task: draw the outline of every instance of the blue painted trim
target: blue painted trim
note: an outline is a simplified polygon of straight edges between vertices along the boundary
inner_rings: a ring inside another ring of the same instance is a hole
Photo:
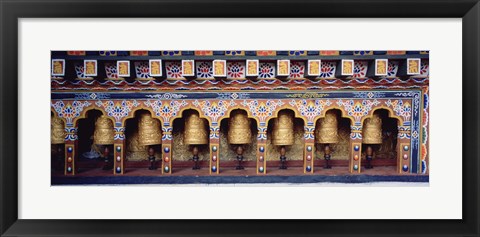
[[[353,51],[340,51],[339,54],[342,55],[353,55]]]
[[[181,55],[186,56],[190,56],[194,55],[194,51],[181,51]]]
[[[161,52],[159,51],[148,51],[148,55],[151,56],[161,56]]]
[[[411,128],[411,143],[412,157],[410,167],[411,173],[418,173],[418,163],[420,155],[421,147],[421,139],[420,137],[421,133],[420,128],[421,130],[421,110],[420,112],[421,106],[421,91],[414,91],[414,96],[412,100],[412,110],[413,112]]]
[[[164,99],[167,97],[177,99],[373,99],[396,98],[401,98],[410,99],[417,95],[419,97],[421,92],[416,90],[386,91],[337,91],[323,91],[319,92],[315,91],[302,91],[298,92],[285,90],[280,91],[256,92],[255,91],[245,92],[221,92],[207,91],[193,92],[189,91],[169,92],[138,92],[130,93],[121,91],[117,92],[113,91],[109,92],[51,92],[51,99],[76,100],[116,99]],[[302,98],[305,94],[309,96],[305,98]],[[417,106],[420,107],[418,102]]]

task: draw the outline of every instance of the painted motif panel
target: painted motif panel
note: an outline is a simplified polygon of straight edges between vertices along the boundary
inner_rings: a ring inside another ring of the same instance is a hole
[[[275,71],[276,65],[276,63],[272,62],[260,62],[259,71],[259,73],[258,77],[262,79],[268,79],[275,78],[276,70]]]
[[[166,61],[165,64],[167,79],[183,79],[182,73],[182,69],[181,62],[179,61]]]
[[[245,73],[246,63],[243,61],[228,61],[227,64],[227,79],[241,79],[245,78]]]
[[[134,62],[136,77],[136,78],[140,78],[145,79],[150,78],[149,71],[149,66],[147,61],[143,62],[143,61],[141,62]]]
[[[303,61],[291,61],[290,68],[290,75],[287,77],[290,79],[296,79],[305,78],[306,63]]]
[[[195,62],[196,66],[196,77],[200,79],[213,79],[213,66],[211,61],[197,61]]]
[[[337,64],[333,61],[323,61],[322,59],[321,66],[321,70],[319,78],[326,79],[334,78],[335,76]]]

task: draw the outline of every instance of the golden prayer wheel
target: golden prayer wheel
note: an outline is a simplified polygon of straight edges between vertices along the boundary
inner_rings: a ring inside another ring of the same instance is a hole
[[[102,115],[96,121],[95,125],[94,140],[94,144],[101,145],[109,145],[114,143],[114,130],[112,120],[107,117],[108,116]]]
[[[58,117],[54,116],[51,120],[51,144],[64,144],[65,142],[65,130],[63,121]]]
[[[377,114],[374,113],[372,117],[365,120],[363,128],[363,143],[366,144],[382,144],[382,121],[381,117]]]
[[[152,116],[147,112],[140,114],[138,128],[139,144],[140,146],[153,145],[157,145],[162,143],[162,139],[161,141],[162,136],[160,122],[158,119],[152,118]]]
[[[238,111],[238,110],[232,112],[229,122],[228,140],[229,144],[247,144],[251,143],[251,137],[252,135],[250,127],[250,121],[246,114],[242,113],[242,111]]]
[[[326,144],[330,144],[337,143],[339,142],[338,133],[338,125],[337,114],[334,110],[331,110],[327,111],[324,118],[317,122],[315,137],[317,143]]]
[[[280,111],[277,118],[273,120],[272,142],[273,145],[278,145],[282,146],[287,145],[293,145],[294,143],[294,127],[293,120],[294,118],[292,114],[287,111]]]
[[[199,117],[199,115],[195,113],[190,113],[186,118],[185,122],[184,143],[188,145],[199,145],[208,144],[209,140],[208,133],[208,125],[206,120]]]

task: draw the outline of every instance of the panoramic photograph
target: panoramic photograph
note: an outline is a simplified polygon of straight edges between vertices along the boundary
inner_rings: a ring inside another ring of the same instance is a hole
[[[255,184],[259,185],[333,183],[339,184],[384,182],[429,183],[429,51],[376,51],[294,50],[213,51],[198,50],[184,51],[160,50],[156,51],[51,51],[51,185],[204,184]]]

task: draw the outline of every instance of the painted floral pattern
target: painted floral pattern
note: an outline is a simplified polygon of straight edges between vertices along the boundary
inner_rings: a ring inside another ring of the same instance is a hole
[[[179,62],[175,62],[169,61],[171,62],[166,62],[165,65],[167,74],[167,78],[174,79],[182,78],[182,67],[180,63]]]
[[[275,64],[273,63],[261,63],[260,67],[259,68],[259,78],[274,78],[275,74]]]
[[[392,107],[394,111],[395,111],[397,116],[401,116],[402,117],[404,121],[410,121],[412,111],[412,107],[410,103],[407,101],[404,102],[403,100],[393,100],[393,101],[389,99],[389,100],[385,102],[385,105],[389,106],[387,107]]]
[[[361,118],[366,115],[371,111],[373,107],[379,105],[380,103],[377,99],[371,100],[356,101],[352,100],[344,100],[340,99],[339,101],[338,99],[337,105],[343,107],[348,114],[350,116],[354,117],[356,124],[360,124]]]
[[[201,101],[195,100],[192,104],[196,107],[201,109],[204,113],[204,114],[212,119],[212,122],[217,122],[219,117],[220,117],[224,116],[228,109],[231,107],[235,106],[236,104],[234,100],[226,101],[228,100],[221,100],[217,102],[211,102],[207,100],[203,100]]]
[[[355,61],[354,64],[354,70],[353,77],[356,78],[365,78],[367,74],[368,65],[367,61]]]
[[[107,78],[118,78],[117,68],[115,64],[111,63],[105,63],[105,70]]]
[[[289,78],[295,79],[298,78],[304,78],[305,70],[305,62],[292,61],[290,67],[290,73]]]
[[[395,77],[398,71],[398,69],[399,65],[397,61],[389,61],[388,63],[387,76],[390,77]]]
[[[139,78],[149,78],[149,67],[147,62],[135,62],[135,67],[136,77]]]
[[[211,62],[197,62],[196,67],[196,73],[198,78],[213,78],[213,67]]]
[[[245,63],[243,62],[227,62],[227,78],[230,79],[238,79],[245,78]]]
[[[321,64],[321,70],[319,78],[333,78],[335,74],[336,66],[335,62],[329,61],[322,61]]]
[[[273,112],[274,111],[276,107],[282,106],[284,103],[280,100],[271,100],[263,101],[253,100],[249,101],[245,100],[241,103],[244,106],[248,107],[250,111],[253,116],[259,118],[259,119],[261,123],[265,123],[266,122],[266,118],[272,116]]]
[[[75,67],[75,71],[78,79],[79,78],[86,78],[86,77],[84,73],[84,66],[81,64],[76,64]]]

